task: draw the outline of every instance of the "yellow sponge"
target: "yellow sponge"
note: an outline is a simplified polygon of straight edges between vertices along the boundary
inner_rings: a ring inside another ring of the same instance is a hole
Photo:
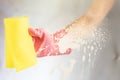
[[[5,36],[6,40],[5,38],[6,46],[6,67],[9,68],[16,68],[16,70],[17,72],[21,70],[25,69],[32,66],[36,64],[37,60],[35,52],[34,47],[32,40],[32,39],[29,34],[28,32],[29,22],[27,17],[21,17],[17,18],[8,18],[4,19],[5,31]]]

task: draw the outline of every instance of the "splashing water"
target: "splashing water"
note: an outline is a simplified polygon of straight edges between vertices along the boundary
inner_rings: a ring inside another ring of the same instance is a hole
[[[97,56],[98,54],[99,56],[100,51],[105,47],[105,43],[108,42],[109,42],[111,34],[110,33],[108,29],[107,30],[107,25],[105,20],[104,22],[100,27],[96,29],[92,28],[88,31],[86,31],[83,29],[81,29],[81,32],[75,31],[74,34],[68,34],[63,38],[61,39],[59,43],[60,51],[63,52],[64,52],[66,48],[70,47],[76,52],[74,52],[70,55],[73,56],[74,54],[74,57],[75,55],[74,60],[79,62],[80,66],[81,66],[80,69],[80,79],[82,80],[86,80],[90,77],[84,77],[86,76],[90,76],[90,70],[94,67],[94,63]],[[63,79],[61,80],[65,80],[67,79]],[[77,59],[78,57],[78,60]]]

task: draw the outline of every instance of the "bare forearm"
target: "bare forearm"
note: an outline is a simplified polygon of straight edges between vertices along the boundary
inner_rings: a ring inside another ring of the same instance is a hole
[[[86,14],[88,16],[92,18],[96,23],[97,24],[101,22],[110,10],[114,4],[115,2],[115,0],[94,0],[92,4]]]
[[[88,30],[92,28],[97,28],[103,20],[114,4],[115,2],[115,0],[94,0],[92,4],[88,10],[84,15],[77,19],[66,27],[65,28],[67,32],[69,32],[74,33],[75,31],[74,30],[78,31],[79,32],[83,31],[83,29],[86,30]],[[79,30],[82,29],[81,31]]]

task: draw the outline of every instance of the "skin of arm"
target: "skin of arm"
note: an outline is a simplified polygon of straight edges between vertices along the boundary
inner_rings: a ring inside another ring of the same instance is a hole
[[[87,29],[91,27],[89,26],[94,26],[96,29],[103,20],[108,13],[111,9],[113,6],[115,2],[115,0],[94,0],[93,2],[86,13],[84,15],[77,19],[66,27],[65,26],[65,30],[68,32],[71,32],[72,30],[72,34],[76,28],[78,30],[81,26],[85,28],[84,29],[88,30]],[[71,27],[71,31],[70,29]]]
[[[89,9],[85,15],[88,15],[86,16],[90,17],[94,24],[95,22],[96,26],[98,24],[102,22],[102,21],[111,9],[113,6],[115,2],[115,0],[94,0],[93,4],[91,5]]]

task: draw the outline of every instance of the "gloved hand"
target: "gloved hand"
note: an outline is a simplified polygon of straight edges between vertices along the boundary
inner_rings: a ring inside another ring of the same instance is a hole
[[[64,55],[72,53],[71,52],[71,48],[65,49],[67,50],[63,53],[60,52],[59,49],[58,43],[60,39],[64,37],[65,34],[66,36],[67,32],[65,30],[61,30],[53,34],[52,35],[47,32],[42,28],[37,29],[29,28],[29,31],[28,29],[30,36],[31,34],[31,36],[33,40],[35,50],[37,54],[37,57],[52,56]]]

